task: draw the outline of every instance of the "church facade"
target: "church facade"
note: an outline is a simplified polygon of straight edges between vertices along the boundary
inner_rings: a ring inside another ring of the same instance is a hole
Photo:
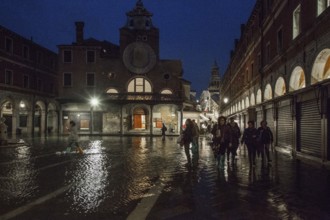
[[[161,60],[159,54],[159,31],[152,21],[152,14],[144,6],[142,1],[138,1],[133,9],[126,13],[127,17],[126,24],[120,30],[120,40],[119,45],[106,41],[100,41],[92,38],[84,39],[84,22],[76,22],[76,41],[70,45],[63,44],[58,46],[59,50],[59,61],[58,65],[59,79],[59,95],[57,99],[60,106],[59,119],[60,133],[66,133],[66,127],[71,119],[76,121],[80,133],[97,134],[159,134],[163,122],[171,133],[179,133],[182,123],[184,106],[189,105],[190,82],[183,79],[182,63],[178,60]]]

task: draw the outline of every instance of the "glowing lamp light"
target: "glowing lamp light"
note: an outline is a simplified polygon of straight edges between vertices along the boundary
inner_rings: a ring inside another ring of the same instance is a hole
[[[25,108],[25,103],[23,102],[21,102],[20,105],[21,108]]]
[[[228,103],[229,100],[226,96],[224,99],[224,103]]]
[[[92,98],[90,102],[91,105],[93,106],[97,106],[99,104],[99,100],[96,98]]]

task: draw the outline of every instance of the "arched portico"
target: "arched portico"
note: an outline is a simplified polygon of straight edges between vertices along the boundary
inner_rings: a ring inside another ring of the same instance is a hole
[[[256,104],[260,104],[262,101],[262,94],[261,89],[258,89],[257,93]]]
[[[264,100],[267,101],[272,99],[273,95],[272,89],[270,84],[267,84],[264,91]]]
[[[295,67],[291,75],[290,81],[290,85],[289,89],[290,93],[291,91],[295,91],[300,89],[305,88],[306,84],[306,80],[304,71],[300,66],[296,66],[298,67]]]
[[[275,90],[274,95],[275,98],[283,95],[286,93],[286,85],[283,77],[279,77],[276,82],[275,86]]]
[[[315,84],[316,83],[324,80],[330,78],[330,49],[328,48],[321,51],[316,58],[313,65],[311,76],[311,84]]]

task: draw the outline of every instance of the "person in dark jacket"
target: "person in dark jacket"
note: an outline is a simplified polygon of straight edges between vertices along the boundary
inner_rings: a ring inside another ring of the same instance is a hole
[[[165,141],[165,134],[167,130],[167,128],[163,122],[162,125],[161,131],[162,137],[162,141]]]
[[[256,158],[257,144],[258,146],[257,139],[258,131],[255,127],[254,125],[254,121],[250,120],[252,121],[248,121],[248,127],[244,130],[243,135],[241,140],[241,144],[245,143],[247,147],[250,167],[254,167],[256,164]]]
[[[273,162],[272,161],[270,157],[270,148],[273,141],[273,135],[271,130],[270,129],[267,125],[267,121],[263,120],[260,122],[260,126],[258,129],[258,140],[260,148],[262,159],[262,165],[264,165],[264,158],[266,154],[267,162],[269,163]]]
[[[190,146],[193,140],[193,125],[194,127],[192,120],[188,118],[185,122],[185,128],[182,133],[183,134],[183,138],[184,148],[187,159],[187,166],[190,166],[191,164]]]
[[[218,123],[214,125],[214,126],[211,132],[213,136],[213,149],[218,165],[220,169],[224,169],[225,154],[229,146],[230,148],[232,144],[232,140],[230,128],[226,124],[226,119],[223,115],[218,118]]]
[[[233,116],[231,119],[230,117],[230,123],[229,121],[228,125],[231,131],[232,141],[232,146],[227,149],[227,162],[229,162],[230,154],[231,154],[232,159],[232,163],[236,162],[235,161],[235,157],[237,154],[237,150],[239,146],[239,139],[241,135],[241,132],[239,127],[237,123],[235,121]]]

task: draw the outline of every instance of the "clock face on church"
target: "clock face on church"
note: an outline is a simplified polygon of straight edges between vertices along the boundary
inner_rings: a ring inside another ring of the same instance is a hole
[[[123,55],[123,61],[126,67],[132,72],[138,74],[142,74],[146,73],[152,69],[155,66],[156,62],[156,57],[155,53],[152,48],[148,44],[141,42],[136,42],[129,44],[125,49]]]

